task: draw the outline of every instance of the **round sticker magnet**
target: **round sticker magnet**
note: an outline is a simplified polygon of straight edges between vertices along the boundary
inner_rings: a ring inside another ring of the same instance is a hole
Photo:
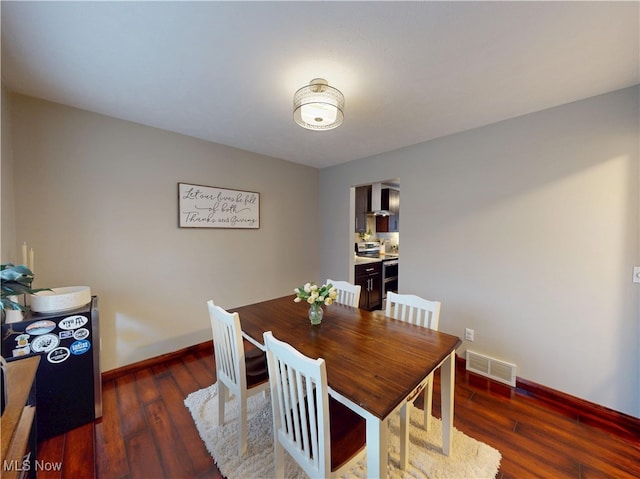
[[[79,328],[73,332],[73,338],[77,340],[79,340],[86,339],[89,335],[89,330],[85,328]]]
[[[44,334],[46,335],[39,336],[32,340],[31,345],[32,350],[36,352],[49,352],[58,346],[60,341],[57,335],[51,334]]]
[[[88,340],[82,339],[84,340],[79,340],[72,343],[70,347],[70,350],[71,354],[76,355],[80,355],[85,353],[90,349],[91,345],[91,344]]]
[[[66,360],[70,357],[70,352],[68,348],[64,347],[57,347],[48,353],[47,358],[49,362],[55,364],[60,363]]]
[[[75,316],[70,316],[61,320],[58,324],[61,329],[66,330],[71,330],[79,328],[83,326],[88,323],[88,319],[84,316],[80,315],[73,315]]]
[[[52,321],[48,320],[37,321],[37,322],[33,323],[26,327],[25,332],[31,335],[42,335],[51,332],[56,327],[56,323]]]

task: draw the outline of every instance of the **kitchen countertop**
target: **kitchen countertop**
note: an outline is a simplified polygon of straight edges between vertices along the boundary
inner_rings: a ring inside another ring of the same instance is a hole
[[[366,257],[356,256],[354,263],[354,265],[368,264],[386,261],[387,260],[394,260],[399,259],[399,255],[396,253],[389,254],[381,255],[376,258],[370,257]]]

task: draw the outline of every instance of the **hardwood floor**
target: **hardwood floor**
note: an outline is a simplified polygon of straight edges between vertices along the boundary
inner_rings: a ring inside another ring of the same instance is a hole
[[[40,443],[37,459],[45,469],[38,472],[39,479],[90,479],[135,479],[222,478],[199,436],[183,400],[189,393],[210,385],[215,381],[212,349],[197,348],[180,357],[170,357],[165,361],[103,381],[103,419]],[[455,428],[500,450],[502,458],[498,479],[541,478],[640,478],[640,438],[633,428],[626,432],[618,427],[612,427],[616,434],[606,430],[606,424],[596,427],[582,422],[579,414],[565,407],[550,406],[547,401],[533,398],[521,391],[481,378],[458,367],[456,373]],[[435,374],[433,415],[440,416],[439,377]]]

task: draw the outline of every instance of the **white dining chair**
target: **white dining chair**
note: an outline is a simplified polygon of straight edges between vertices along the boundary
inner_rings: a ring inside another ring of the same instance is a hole
[[[274,429],[274,460],[275,466],[274,477],[284,477],[284,455],[286,451],[311,478],[321,478],[338,477],[346,472],[366,455],[366,422],[362,417],[334,399],[328,396],[326,365],[323,358],[313,359],[304,355],[290,345],[275,338],[270,331],[263,334],[266,349],[270,379]]]
[[[235,395],[240,403],[239,454],[243,455],[247,448],[247,398],[254,394],[267,391],[269,387],[268,374],[265,353],[258,349],[251,349],[245,352],[244,344],[241,334],[240,320],[238,313],[229,313],[209,300],[207,304],[212,328],[214,352],[218,390],[217,396],[218,416],[218,425],[223,425],[225,417],[225,403],[230,398],[229,394]]]
[[[438,330],[439,317],[441,306],[440,302],[427,300],[413,294],[399,294],[388,291],[386,300],[385,315],[390,317],[433,330]],[[410,413],[408,409],[409,404],[422,390],[418,389],[406,400],[400,411],[401,417],[400,446],[401,468],[405,469],[408,456],[407,447],[409,443],[409,431]],[[433,384],[433,374],[431,372],[424,387],[424,401],[423,406],[425,431],[429,431],[432,408]]]
[[[385,315],[407,322],[429,328],[434,330],[438,330],[439,317],[441,306],[441,302],[427,300],[415,295],[409,294],[399,294],[392,292],[387,292]]]
[[[336,288],[338,295],[334,302],[358,308],[359,306],[361,287],[360,285],[355,285],[346,281],[335,280],[327,279],[326,284],[332,284]]]

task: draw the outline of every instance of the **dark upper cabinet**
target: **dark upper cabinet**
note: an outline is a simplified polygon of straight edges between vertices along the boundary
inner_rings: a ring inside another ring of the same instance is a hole
[[[367,214],[371,209],[371,194],[372,188],[369,184],[369,186],[356,187],[355,194],[355,233],[366,232],[366,223]]]
[[[399,190],[384,188],[381,191],[381,206],[383,210],[387,210],[392,214],[389,216],[376,216],[376,232],[399,232],[399,212],[400,194]]]

